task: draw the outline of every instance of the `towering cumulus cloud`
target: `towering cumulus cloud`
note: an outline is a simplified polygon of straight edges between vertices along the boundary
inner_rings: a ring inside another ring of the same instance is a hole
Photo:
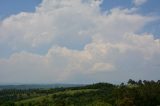
[[[0,54],[8,53],[4,56],[0,56],[0,82],[38,83],[61,82],[80,83],[84,83],[102,81],[113,81],[126,80],[130,78],[137,79],[158,79],[160,74],[160,39],[155,39],[154,35],[143,32],[144,33],[139,34],[144,26],[157,19],[152,16],[144,16],[140,14],[137,14],[137,9],[132,8],[128,9],[114,8],[104,12],[101,11],[100,5],[103,1],[99,0],[43,0],[41,4],[36,8],[35,12],[31,13],[23,12],[9,17],[0,22]]]

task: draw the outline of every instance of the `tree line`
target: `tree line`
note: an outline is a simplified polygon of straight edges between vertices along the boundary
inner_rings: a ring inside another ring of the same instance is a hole
[[[107,83],[98,83],[90,85],[88,85],[80,87],[60,88],[50,89],[31,89],[25,90],[9,89],[5,89],[0,91],[0,106],[156,106],[160,105],[160,80],[156,81],[150,80],[152,81],[142,80],[135,81],[131,79],[129,79],[127,83],[122,83],[118,85]]]

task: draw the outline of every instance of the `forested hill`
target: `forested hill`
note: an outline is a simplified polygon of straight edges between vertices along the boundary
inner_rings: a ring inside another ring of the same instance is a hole
[[[15,85],[13,84],[11,85],[0,85],[0,90],[5,89],[19,89],[23,90],[32,89],[44,89],[57,88],[64,87],[62,88],[73,87],[77,87],[84,86],[84,84],[19,84]]]
[[[0,106],[159,106],[160,104],[160,80],[158,81],[149,81],[143,80],[145,81],[138,80],[140,81],[135,81],[130,79],[127,84],[122,83],[119,85],[115,85],[107,83],[100,83],[79,87],[60,88],[48,89],[30,89],[26,90],[10,89],[5,89],[0,91]]]

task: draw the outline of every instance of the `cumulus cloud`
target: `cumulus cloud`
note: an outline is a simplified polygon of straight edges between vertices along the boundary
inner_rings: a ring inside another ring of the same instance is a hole
[[[139,6],[147,2],[147,0],[133,0],[133,3],[137,6]]]
[[[160,40],[154,38],[153,34],[135,34],[138,32],[148,23],[155,20],[155,17],[144,16],[136,13],[136,9],[127,9],[115,8],[103,13],[100,10],[100,5],[103,1],[81,0],[43,0],[34,13],[29,13],[23,12],[13,16],[11,16],[3,20],[0,25],[0,45],[8,45],[12,54],[7,58],[0,59],[0,82],[22,82],[27,83],[64,82],[83,83],[101,81],[111,81],[126,80],[130,78],[141,79],[158,79],[160,72],[159,73],[160,66],[156,63],[160,63]],[[48,48],[44,54],[40,54],[45,48]],[[0,50],[5,53],[7,51]]]

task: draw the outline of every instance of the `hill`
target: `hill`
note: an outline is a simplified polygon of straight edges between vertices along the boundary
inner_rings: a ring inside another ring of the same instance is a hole
[[[71,87],[76,87],[85,86],[82,84],[21,84],[17,85],[0,85],[0,90],[5,89],[44,89],[57,88],[64,87],[62,88]]]
[[[129,80],[127,84],[123,83],[119,85],[115,85],[107,83],[100,83],[89,85],[78,87],[61,88],[47,89],[38,89],[20,90],[10,89],[0,91],[0,106],[158,106],[160,103],[160,81],[155,82],[153,81],[137,81]]]

